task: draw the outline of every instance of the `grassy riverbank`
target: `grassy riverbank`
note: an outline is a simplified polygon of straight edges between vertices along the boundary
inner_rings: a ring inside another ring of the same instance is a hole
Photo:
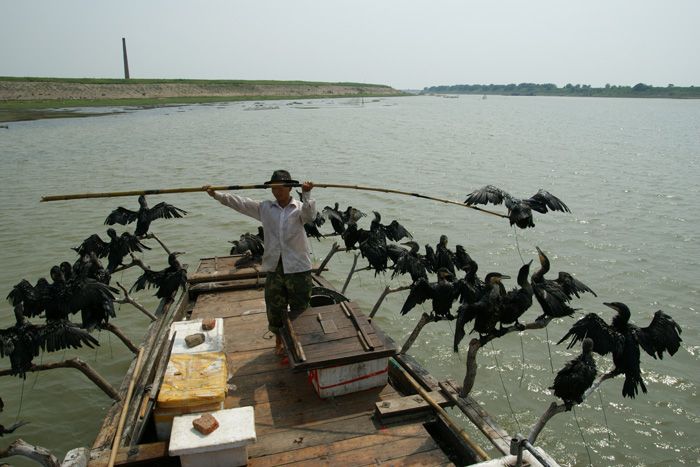
[[[340,83],[289,81],[198,80],[106,79],[15,78],[10,77],[0,77],[0,122],[21,121],[25,120],[103,115],[104,112],[91,112],[84,108],[95,107],[136,107],[141,108],[185,104],[253,100],[317,99],[325,98],[399,96],[407,94],[384,85],[357,83]],[[78,112],[73,108],[82,108]]]

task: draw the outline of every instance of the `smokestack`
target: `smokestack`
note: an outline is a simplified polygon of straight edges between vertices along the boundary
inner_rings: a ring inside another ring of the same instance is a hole
[[[124,69],[125,79],[130,79],[130,78],[127,55],[126,43],[125,38],[122,38],[123,46],[123,51]]]

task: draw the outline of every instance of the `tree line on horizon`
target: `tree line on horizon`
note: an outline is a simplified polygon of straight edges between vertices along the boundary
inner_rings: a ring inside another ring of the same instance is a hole
[[[479,84],[465,84],[425,87],[419,94],[469,94],[527,96],[564,96],[597,97],[684,98],[700,98],[700,88],[692,87],[680,87],[670,84],[666,87],[656,87],[641,83],[631,86],[619,86],[607,84],[604,88],[595,88],[590,85],[568,84],[560,88],[556,84],[548,83],[544,84],[528,83],[512,84],[496,84],[483,85]]]

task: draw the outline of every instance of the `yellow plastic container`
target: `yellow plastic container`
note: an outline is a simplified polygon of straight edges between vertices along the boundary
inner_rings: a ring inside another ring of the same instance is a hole
[[[225,398],[227,389],[226,355],[222,352],[186,354],[171,354],[157,400],[157,407],[164,408],[196,406],[216,402],[222,402]]]

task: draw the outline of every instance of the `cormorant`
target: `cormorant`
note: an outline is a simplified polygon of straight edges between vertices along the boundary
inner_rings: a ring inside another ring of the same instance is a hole
[[[81,256],[88,256],[92,251],[99,257],[108,259],[107,271],[111,273],[118,267],[122,265],[123,258],[131,252],[141,252],[145,249],[150,251],[150,247],[142,244],[137,236],[128,232],[123,232],[120,237],[112,227],[106,230],[111,241],[107,242],[103,241],[99,235],[94,234],[84,240],[82,244],[78,247],[72,248]]]
[[[187,281],[187,271],[185,267],[181,265],[177,258],[180,255],[184,252],[171,252],[168,257],[169,266],[161,271],[157,271],[145,270],[129,291],[139,291],[152,286],[158,289],[155,296],[159,298],[171,298],[177,291],[181,287],[185,288]]]
[[[583,394],[590,388],[594,381],[597,374],[596,364],[591,352],[594,347],[594,341],[590,338],[585,338],[582,343],[582,353],[570,361],[557,373],[552,386],[548,388],[553,390],[555,396],[561,398],[564,402],[569,411],[575,402],[579,404],[583,402]]]
[[[82,327],[90,332],[104,324],[108,323],[110,317],[116,317],[113,301],[114,297],[110,296],[104,295],[102,300],[89,300],[85,305],[80,308],[82,323]],[[67,284],[71,290],[83,290],[87,285],[87,283],[95,280],[85,276],[75,275],[70,263],[64,262],[60,265],[61,272],[63,272]],[[109,291],[117,292],[115,288]]]
[[[118,293],[118,290],[110,286],[87,277],[77,277],[72,274],[72,266],[66,261],[62,268],[58,266],[53,266],[50,272],[53,283],[49,283],[43,278],[38,281],[36,286],[32,287],[28,281],[23,280],[15,286],[8,296],[13,306],[23,303],[24,307],[23,313],[30,317],[37,316],[45,311],[45,317],[47,321],[66,319],[70,314],[74,314],[86,307],[94,306],[113,307],[114,293]],[[68,281],[63,270],[67,271],[72,280]]]
[[[318,241],[325,236],[317,229],[325,223],[325,218],[321,214],[317,212],[315,219],[312,221],[304,224],[303,226],[305,230],[307,237],[311,237],[316,238]]]
[[[54,320],[46,324],[36,325],[25,319],[23,305],[20,303],[14,307],[16,323],[8,329],[0,329],[0,357],[9,356],[11,364],[11,374],[26,379],[26,373],[32,366],[32,359],[39,355],[40,349],[49,352],[70,348],[79,348],[84,344],[90,348],[99,345],[98,341],[88,333],[66,319]]]
[[[441,235],[438,243],[435,248],[435,258],[433,267],[435,271],[441,268],[446,268],[453,276],[455,273],[455,253],[447,248],[448,238],[446,235]]]
[[[432,312],[433,316],[436,320],[441,318],[454,319],[450,311],[453,303],[459,295],[458,285],[451,280],[455,277],[445,268],[442,268],[437,271],[437,282],[431,283],[425,278],[420,278],[411,285],[411,289],[400,313],[404,315],[418,304],[422,304],[429,299],[432,301]]]
[[[332,226],[335,233],[342,235],[346,228],[345,225],[348,223],[344,217],[344,213],[339,210],[339,203],[335,202],[333,209],[329,206],[324,207],[321,213],[326,219],[330,220]],[[359,217],[363,217],[360,214]]]
[[[597,296],[591,289],[568,273],[564,272],[560,272],[556,280],[545,279],[544,276],[550,269],[550,262],[538,246],[536,247],[538,254],[541,266],[532,276],[531,281],[534,294],[544,313],[544,315],[555,318],[560,317],[570,316],[576,311],[567,304],[574,296],[579,297],[579,293],[588,292]]]
[[[39,316],[46,308],[49,297],[48,289],[50,288],[50,284],[46,278],[40,278],[33,287],[27,279],[22,279],[9,293],[7,297],[8,301],[14,306],[22,304],[24,316],[32,317]]]
[[[411,240],[402,244],[410,247],[407,249],[401,248],[402,252],[394,262],[394,271],[391,277],[393,279],[397,275],[409,273],[413,282],[421,278],[428,278],[427,273],[433,273],[432,266],[424,256],[419,254],[419,244]]]
[[[386,239],[380,232],[369,230],[371,231],[360,232],[360,239],[359,248],[362,256],[368,260],[370,267],[375,270],[375,277],[379,271],[386,271],[388,264],[388,253]],[[346,232],[346,233],[350,230],[350,226]]]
[[[535,226],[532,215],[532,210],[542,213],[547,213],[548,210],[566,212],[570,212],[569,208],[558,198],[545,190],[541,189],[534,195],[530,198],[524,199],[513,198],[510,194],[492,185],[487,185],[470,193],[465,201],[465,205],[484,204],[491,203],[497,205],[504,202],[508,210],[508,215],[511,226],[515,224],[522,229]]]
[[[243,254],[248,251],[249,251],[254,258],[262,258],[264,251],[264,241],[259,237],[261,236],[247,232],[240,236],[239,240],[230,241],[233,245],[230,251],[231,255]]]
[[[618,302],[603,303],[617,312],[609,325],[595,313],[589,313],[574,324],[564,337],[557,342],[558,344],[571,337],[567,348],[571,348],[575,343],[588,337],[592,338],[594,343],[593,351],[601,355],[612,353],[614,368],[611,373],[614,377],[618,374],[625,374],[625,380],[622,391],[623,396],[633,398],[637,395],[640,387],[645,394],[647,390],[641,375],[640,364],[640,347],[653,357],[662,359],[664,350],[673,356],[680,347],[681,340],[681,328],[670,316],[660,310],[656,311],[650,325],[644,328],[640,328],[629,322],[631,314],[629,309],[625,304]]]
[[[533,290],[529,280],[529,270],[532,260],[520,268],[517,278],[517,282],[520,287],[508,291],[503,298],[500,314],[500,320],[501,330],[503,330],[503,326],[514,323],[518,329],[524,329],[518,320],[532,305]]]
[[[140,195],[138,199],[140,207],[138,211],[132,211],[120,206],[109,214],[105,221],[105,225],[112,225],[116,223],[124,225],[137,221],[134,235],[138,237],[143,237],[148,233],[151,222],[157,219],[164,218],[168,219],[173,218],[180,218],[188,212],[165,202],[159,203],[152,208],[149,208],[146,199],[144,195]]]
[[[458,352],[458,345],[466,334],[464,328],[467,323],[474,321],[474,326],[471,332],[475,331],[480,334],[480,338],[483,342],[487,335],[496,332],[496,325],[500,319],[500,312],[503,300],[506,294],[505,288],[501,281],[511,277],[497,272],[488,273],[484,280],[485,286],[484,294],[474,303],[464,303],[458,308],[457,317],[457,322],[455,326],[454,351]]]
[[[398,221],[394,220],[387,226],[381,223],[381,215],[377,211],[373,211],[375,216],[370,225],[370,230],[379,233],[389,240],[397,242],[405,238],[413,239],[412,235]]]

